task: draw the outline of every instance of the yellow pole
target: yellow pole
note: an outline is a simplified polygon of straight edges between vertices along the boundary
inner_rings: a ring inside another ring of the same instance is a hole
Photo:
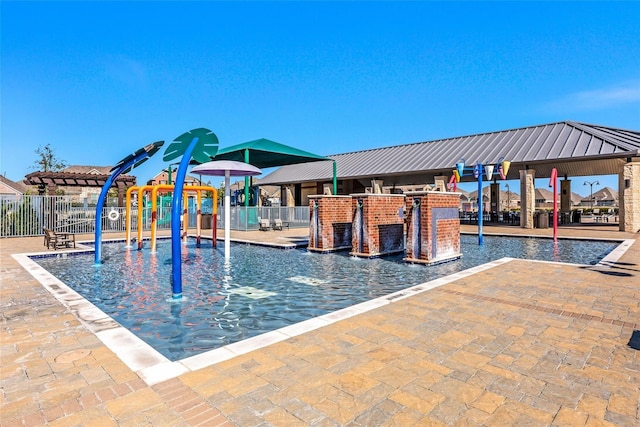
[[[152,201],[151,224],[151,253],[156,253],[156,239],[157,217],[157,200],[158,186],[154,186],[152,190],[151,197]]]
[[[142,238],[143,228],[143,195],[145,191],[151,190],[154,187],[150,185],[146,185],[138,188],[138,226],[137,234],[138,242],[138,250],[141,250],[143,246]]]
[[[137,230],[137,242],[138,250],[142,250],[142,246],[143,212],[143,199],[144,187],[138,188],[138,207]]]
[[[140,187],[135,186],[127,188],[126,195],[125,209],[126,227],[126,247],[131,247],[131,193]]]
[[[155,186],[149,185],[128,187],[126,194],[126,244],[129,248],[131,244],[131,195],[133,191],[137,191],[138,197],[138,228],[137,232],[138,246],[138,250],[142,249],[143,217],[143,194],[151,189],[151,252],[155,253],[157,249],[157,196],[159,192],[165,190],[170,191],[174,189],[174,185],[166,184],[160,184]],[[183,198],[184,202],[183,213],[184,232],[182,237],[186,245],[186,241],[188,228],[188,203],[187,192],[196,192],[197,205],[196,234],[199,245],[201,234],[201,211],[202,191],[211,191],[213,194],[213,215],[217,216],[217,191],[214,187],[206,186],[189,186],[183,190]],[[213,238],[216,239],[216,231],[214,225]]]
[[[157,198],[159,191],[164,190],[172,191],[175,185],[166,184],[159,184],[152,187],[152,203],[151,226],[151,253],[156,253],[157,243],[157,220],[158,222],[157,213]]]

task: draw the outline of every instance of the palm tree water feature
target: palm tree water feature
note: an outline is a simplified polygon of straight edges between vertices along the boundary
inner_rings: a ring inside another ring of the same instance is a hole
[[[218,138],[213,132],[205,128],[197,128],[178,136],[169,146],[165,152],[163,160],[168,162],[181,157],[174,186],[171,210],[172,269],[171,282],[173,300],[179,300],[182,296],[182,269],[180,222],[184,185],[187,169],[192,160],[198,163],[203,163],[208,161],[216,155],[218,148]],[[102,264],[102,246],[101,242],[102,234],[101,228],[102,222],[101,214],[108,191],[112,184],[119,175],[127,172],[144,162],[159,150],[165,141],[161,141],[148,145],[121,160],[117,163],[102,189],[96,208],[95,243],[94,265],[98,266]]]
[[[204,128],[198,128],[185,133],[176,138],[169,146],[164,155],[163,160],[167,163],[182,156],[178,169],[174,186],[171,215],[172,266],[171,286],[174,300],[182,298],[182,263],[180,237],[180,212],[183,194],[184,182],[189,164],[192,159],[199,163],[206,162],[216,155],[218,148],[218,137],[211,131]]]
[[[556,246],[551,239],[486,236],[484,246],[477,245],[474,235],[461,235],[463,257],[457,260],[428,267],[404,263],[401,254],[371,259],[351,257],[347,251],[320,254],[301,249],[286,250],[232,243],[231,258],[227,261],[221,247],[214,248],[206,237],[198,249],[194,238],[189,239],[181,256],[185,283],[184,295],[179,304],[170,303],[168,283],[172,274],[171,239],[159,240],[156,255],[147,247],[140,251],[125,248],[124,242],[104,242],[105,265],[100,269],[93,268],[93,252],[88,251],[63,257],[33,257],[36,262],[134,334],[171,360],[176,360],[220,347],[395,292],[505,257],[512,257],[584,264],[595,264],[618,245],[614,242],[561,239]]]

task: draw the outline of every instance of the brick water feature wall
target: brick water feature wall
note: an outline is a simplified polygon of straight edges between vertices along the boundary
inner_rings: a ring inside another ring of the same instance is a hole
[[[309,196],[310,222],[310,230],[308,250],[319,252],[329,252],[350,249],[352,242],[352,223],[353,219],[352,208],[352,196],[317,195]]]
[[[460,222],[458,213],[460,202],[460,193],[429,191],[425,192],[414,192],[406,194],[406,211],[407,237],[405,262],[430,264],[443,262],[461,257],[460,246]]]
[[[360,257],[375,257],[404,251],[404,210],[405,202],[404,195],[384,194],[357,194],[352,196],[353,225],[352,230],[352,255]]]

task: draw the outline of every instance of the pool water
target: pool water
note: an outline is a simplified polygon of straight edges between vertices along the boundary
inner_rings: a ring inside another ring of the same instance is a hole
[[[560,240],[555,246],[551,239],[498,237],[485,236],[483,246],[477,245],[477,236],[462,235],[461,242],[463,257],[458,260],[434,266],[413,265],[402,262],[402,255],[373,259],[351,258],[346,252],[327,254],[312,253],[302,249],[283,250],[250,245],[232,244],[230,262],[225,264],[223,248],[215,248],[206,240],[199,249],[192,240],[183,249],[183,301],[171,301],[171,246],[168,240],[159,241],[155,256],[146,248],[141,251],[125,248],[124,243],[103,244],[104,260],[103,266],[95,267],[93,252],[61,258],[48,257],[34,259],[43,267],[169,359],[174,361],[385,295],[475,266],[505,257],[513,257],[594,265],[618,245],[614,242]]]

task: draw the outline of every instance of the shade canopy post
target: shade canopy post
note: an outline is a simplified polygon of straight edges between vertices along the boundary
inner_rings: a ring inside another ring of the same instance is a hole
[[[249,207],[249,187],[250,177],[245,175],[244,180],[244,203],[245,207]],[[248,164],[250,163],[249,158],[249,150],[245,148],[244,158],[244,162]]]
[[[230,259],[230,176],[250,176],[259,175],[263,172],[258,168],[249,164],[237,161],[222,160],[203,163],[193,168],[191,172],[205,175],[224,176],[225,180],[224,207],[225,222],[224,226],[225,234],[225,260]]]
[[[225,237],[224,246],[224,252],[225,260],[228,260],[230,257],[230,171],[226,169],[225,173],[225,177],[224,210],[224,232]]]

